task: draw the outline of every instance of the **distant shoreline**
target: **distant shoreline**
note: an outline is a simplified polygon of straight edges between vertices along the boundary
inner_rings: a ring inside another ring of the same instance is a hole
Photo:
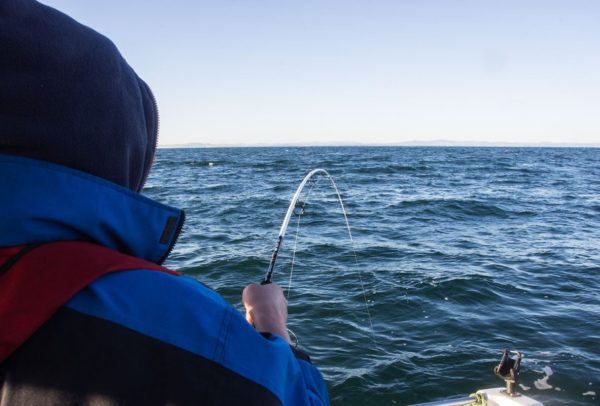
[[[393,144],[330,143],[310,144],[209,144],[195,143],[159,145],[158,149],[195,148],[294,148],[327,147],[453,147],[476,148],[600,148],[600,143],[503,143],[469,142],[437,141],[429,142],[409,142]]]

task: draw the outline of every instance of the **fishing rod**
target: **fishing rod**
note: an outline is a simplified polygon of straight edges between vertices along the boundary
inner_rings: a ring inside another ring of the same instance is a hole
[[[272,278],[276,261],[293,212],[298,202],[301,193],[306,184],[314,175],[319,173],[324,175],[330,180],[331,184],[335,191],[344,217],[349,238],[352,244],[352,250],[357,273],[358,275],[365,305],[365,309],[368,317],[373,342],[376,343],[373,326],[365,289],[357,257],[351,230],[346,211],[342,199],[341,195],[334,180],[327,170],[318,168],[309,172],[303,179],[292,197],[280,229],[278,237],[271,258],[267,273],[260,285],[266,285],[272,283]],[[291,283],[291,275],[290,277],[290,285]]]
[[[272,277],[276,260],[277,260],[278,254],[281,248],[285,234],[287,230],[290,220],[302,191],[307,183],[315,174],[320,173],[328,177],[336,189],[334,180],[329,173],[324,169],[317,168],[309,172],[304,178],[291,198],[290,203],[279,232],[278,238],[273,251],[267,273],[260,285],[264,285],[272,283]]]

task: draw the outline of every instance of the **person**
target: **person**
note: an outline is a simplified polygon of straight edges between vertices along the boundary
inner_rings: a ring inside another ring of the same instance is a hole
[[[286,327],[288,306],[278,285],[250,285],[243,291],[245,317],[204,284],[159,266],[173,249],[184,222],[184,212],[153,201],[140,194],[152,164],[158,137],[158,109],[150,88],[133,71],[110,40],[56,10],[32,0],[2,0],[0,8],[0,405],[25,404],[175,404],[312,405],[329,404],[323,377],[305,354],[290,345]]]

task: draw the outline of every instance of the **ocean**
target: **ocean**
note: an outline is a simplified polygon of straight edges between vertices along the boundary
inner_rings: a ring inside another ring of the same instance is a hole
[[[289,327],[325,376],[333,405],[401,405],[429,401],[504,384],[492,372],[505,348],[523,352],[519,390],[549,405],[600,405],[600,149],[567,148],[361,147],[159,149],[144,195],[186,211],[187,219],[182,236],[166,265],[208,284],[242,312],[241,291],[247,284],[262,281],[290,198],[304,176],[315,167],[328,170],[337,184],[346,207],[354,241],[350,240],[338,200],[327,178],[321,177],[303,192],[304,214],[292,216],[273,279],[289,293]]]

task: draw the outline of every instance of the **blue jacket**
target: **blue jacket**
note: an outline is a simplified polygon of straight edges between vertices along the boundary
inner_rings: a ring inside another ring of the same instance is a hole
[[[98,399],[112,399],[113,403],[248,404],[315,405],[328,403],[327,391],[322,376],[305,355],[293,349],[277,335],[262,335],[249,325],[243,316],[216,293],[193,279],[140,269],[103,276],[75,296],[21,348],[0,365],[0,393],[9,393],[2,401],[27,402],[44,399],[54,402],[80,403]],[[153,201],[126,188],[85,173],[47,162],[0,154],[0,247],[4,247],[63,240],[80,240],[94,242],[117,251],[156,263],[164,261],[175,243],[184,220],[184,212]],[[50,386],[52,391],[39,392]]]

